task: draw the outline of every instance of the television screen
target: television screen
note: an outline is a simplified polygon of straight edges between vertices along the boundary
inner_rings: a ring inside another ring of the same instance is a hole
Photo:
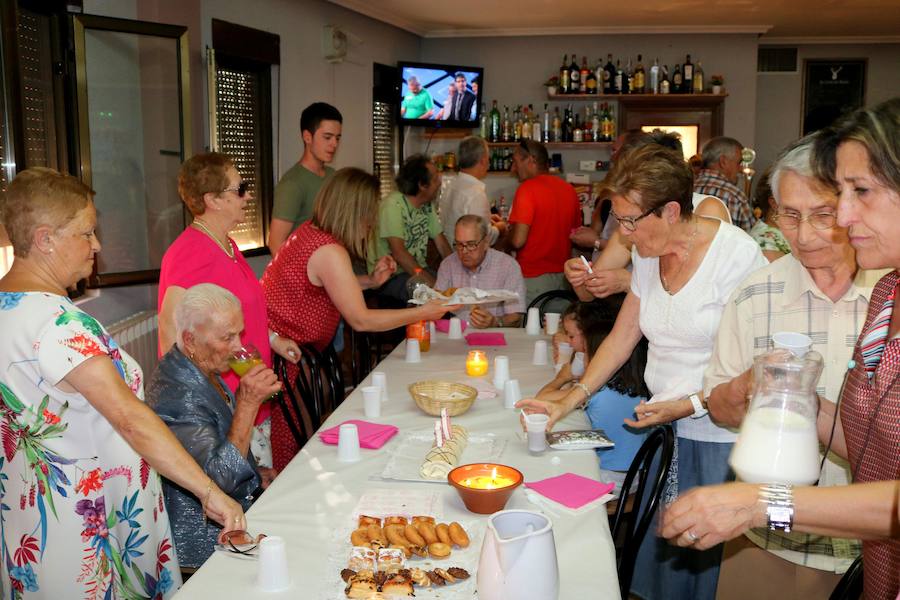
[[[437,127],[452,127],[473,128],[478,127],[481,106],[483,75],[483,69],[479,67],[402,62],[398,65],[401,77],[400,94],[400,114],[401,124]]]

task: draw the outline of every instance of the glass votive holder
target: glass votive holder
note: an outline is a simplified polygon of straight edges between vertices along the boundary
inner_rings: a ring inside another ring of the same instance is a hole
[[[489,364],[486,356],[484,352],[479,350],[473,350],[468,353],[466,360],[466,374],[474,377],[483,376],[488,372]]]

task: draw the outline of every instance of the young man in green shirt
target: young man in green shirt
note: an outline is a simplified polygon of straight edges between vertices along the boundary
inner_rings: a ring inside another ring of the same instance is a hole
[[[332,162],[341,140],[342,114],[334,107],[322,101],[310,105],[302,111],[300,122],[301,134],[304,144],[304,152],[299,162],[286,172],[275,187],[273,208],[269,234],[268,246],[273,257],[292,232],[302,223],[311,218],[315,198],[324,182],[335,171],[326,165]]]
[[[429,92],[422,87],[421,84],[415,76],[410,76],[407,81],[409,92],[404,98],[401,105],[401,116],[408,119],[431,119],[434,113],[434,107],[433,100]]]

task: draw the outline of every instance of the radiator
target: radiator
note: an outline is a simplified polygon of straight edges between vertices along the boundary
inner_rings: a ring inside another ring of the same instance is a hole
[[[139,363],[143,371],[145,381],[157,367],[158,327],[158,321],[157,312],[153,310],[148,310],[137,313],[117,322],[107,329],[115,342]]]

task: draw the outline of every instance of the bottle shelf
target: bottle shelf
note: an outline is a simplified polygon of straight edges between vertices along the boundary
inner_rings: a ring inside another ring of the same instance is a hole
[[[577,100],[582,101],[601,100],[624,101],[637,103],[652,102],[663,104],[698,103],[719,103],[727,97],[727,93],[714,94],[705,92],[686,94],[682,93],[674,94],[561,94],[547,94],[549,101],[558,101]]]
[[[548,142],[543,145],[548,149],[597,149],[608,148],[612,146],[612,142]],[[520,142],[488,142],[488,147],[493,148],[518,147]]]

